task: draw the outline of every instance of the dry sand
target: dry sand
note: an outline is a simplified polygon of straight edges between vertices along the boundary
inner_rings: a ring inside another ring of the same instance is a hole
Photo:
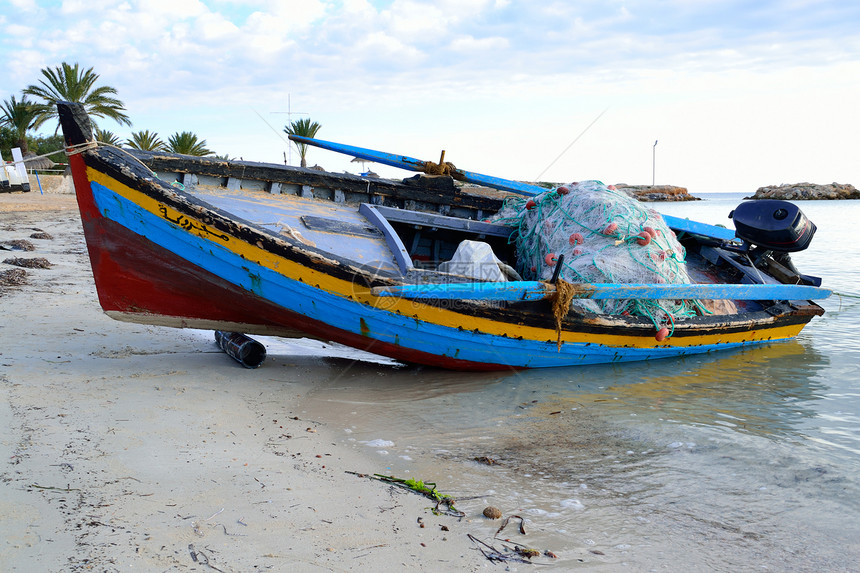
[[[334,442],[338,420],[303,419],[298,404],[315,380],[331,374],[332,366],[311,358],[270,356],[262,369],[243,370],[199,333],[115,322],[104,315],[98,305],[73,194],[29,192],[0,195],[0,246],[18,238],[32,242],[35,251],[0,251],[0,259],[45,257],[53,265],[46,269],[26,269],[28,284],[0,288],[0,571],[218,571],[473,570],[490,565],[469,540],[466,523],[447,517],[428,519],[427,499],[347,472],[375,471],[372,463]],[[29,238],[38,230],[51,234],[52,239]],[[18,267],[0,263],[0,273]],[[420,529],[418,517],[429,523]]]

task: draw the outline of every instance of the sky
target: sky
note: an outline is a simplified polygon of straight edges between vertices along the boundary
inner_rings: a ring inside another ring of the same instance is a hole
[[[99,83],[115,87],[134,125],[130,128],[105,119],[98,124],[123,139],[140,130],[156,131],[164,141],[178,131],[193,131],[216,153],[256,161],[298,164],[297,153],[289,148],[283,128],[291,119],[309,118],[323,125],[317,138],[435,161],[444,148],[447,160],[466,170],[510,179],[564,182],[595,179],[610,183],[679,185],[693,193],[754,192],[759,186],[789,183],[860,183],[860,2],[849,0],[165,0],[0,0],[0,99],[5,100],[40,80],[40,69],[75,62],[100,74]],[[360,171],[349,157],[311,148],[307,161],[333,171]],[[383,176],[405,177],[411,173],[372,165]]]

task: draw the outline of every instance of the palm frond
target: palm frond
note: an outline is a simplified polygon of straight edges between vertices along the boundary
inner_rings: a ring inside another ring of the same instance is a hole
[[[63,101],[82,103],[89,115],[112,119],[121,124],[132,125],[130,118],[125,114],[125,107],[121,100],[111,96],[117,93],[116,89],[110,86],[95,86],[100,76],[90,68],[83,70],[76,62],[73,66],[64,61],[59,67],[41,69],[42,78],[38,83],[30,86],[24,90],[25,94],[37,98],[41,107],[37,127],[49,120],[57,117],[56,102]]]
[[[284,128],[284,132],[290,135],[295,135],[304,137],[313,138],[322,127],[319,123],[313,121],[309,118],[304,118],[293,121]],[[301,167],[307,167],[306,155],[308,150],[308,145],[304,143],[294,142],[301,158]]]
[[[149,151],[166,151],[168,150],[167,146],[160,138],[157,133],[146,130],[135,132],[133,132],[131,138],[126,141],[126,143],[129,147],[140,150]]]
[[[206,148],[206,141],[199,139],[197,135],[192,132],[185,131],[175,133],[168,138],[168,150],[174,153],[197,156],[201,156],[212,155],[214,152]]]

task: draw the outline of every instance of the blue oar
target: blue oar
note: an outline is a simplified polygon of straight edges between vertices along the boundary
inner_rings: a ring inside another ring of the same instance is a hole
[[[382,164],[417,172],[425,172],[431,163],[415,158],[332,142],[293,135],[289,135],[291,140]],[[451,174],[457,180],[484,185],[501,190],[529,196],[533,196],[546,191],[543,187],[462,170],[455,168]],[[675,230],[722,240],[732,240],[736,237],[733,230],[670,216],[662,216],[669,227]]]
[[[727,300],[816,300],[830,297],[831,291],[814,286],[778,284],[650,284],[574,283],[574,298],[607,299],[668,299],[685,300],[704,299]],[[505,282],[426,284],[379,287],[374,287],[371,292],[376,296],[422,299],[520,301],[537,300],[554,297],[556,293],[555,285],[537,281],[513,281]]]
[[[291,140],[382,164],[418,172],[425,172],[430,163],[422,160],[403,155],[399,155],[300,136],[290,135]],[[457,180],[486,185],[493,188],[529,196],[533,196],[545,191],[545,188],[528,184],[470,172],[460,169],[454,169],[451,174]]]

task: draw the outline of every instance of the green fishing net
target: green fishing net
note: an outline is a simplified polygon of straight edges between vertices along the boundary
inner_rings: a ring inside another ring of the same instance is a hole
[[[598,181],[585,181],[557,187],[532,198],[510,198],[492,221],[516,228],[511,240],[517,242],[517,270],[525,280],[551,280],[559,255],[564,255],[559,277],[571,283],[646,283],[683,284],[692,282],[687,271],[684,248],[657,212],[613,187]],[[571,305],[573,309],[601,314],[627,314],[649,317],[657,328],[674,325],[674,320],[707,311],[698,301],[652,300],[607,300],[575,299]]]

